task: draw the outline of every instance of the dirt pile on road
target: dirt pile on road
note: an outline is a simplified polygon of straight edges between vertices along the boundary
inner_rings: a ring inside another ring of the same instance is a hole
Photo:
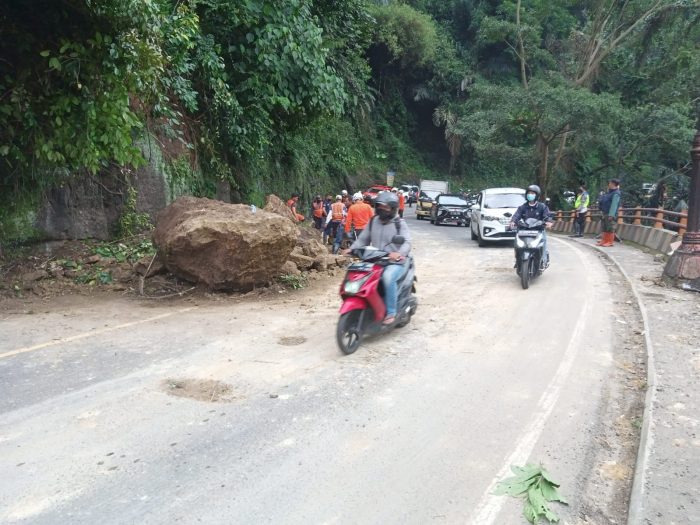
[[[269,282],[280,273],[282,267],[296,245],[299,233],[297,228],[292,222],[276,214],[260,210],[253,211],[250,206],[229,204],[213,200],[182,196],[159,214],[153,239],[167,269],[175,275],[194,283],[202,283],[214,290],[246,290]]]

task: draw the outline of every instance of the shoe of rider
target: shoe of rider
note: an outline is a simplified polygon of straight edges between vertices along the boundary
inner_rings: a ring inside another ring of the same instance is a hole
[[[397,216],[399,203],[397,195],[386,191],[379,194],[375,201],[375,208],[376,214],[349,249],[353,250],[360,249],[370,245],[389,253],[389,258],[392,263],[385,267],[381,278],[384,286],[386,311],[385,324],[390,324],[395,320],[397,313],[398,289],[398,282],[408,269],[405,259],[411,252],[411,238],[408,226],[404,219]],[[397,235],[404,237],[404,242],[398,246],[393,243],[393,239]]]

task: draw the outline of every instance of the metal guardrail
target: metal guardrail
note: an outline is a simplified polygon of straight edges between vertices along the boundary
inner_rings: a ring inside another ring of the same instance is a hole
[[[659,208],[643,208],[638,206],[633,208],[621,208],[618,214],[617,220],[618,224],[625,224],[644,225],[659,229],[667,228],[678,232],[680,237],[686,232],[688,216],[688,212],[676,212]],[[572,222],[576,217],[575,211],[560,211],[554,212],[557,221]],[[594,220],[601,221],[602,214],[598,208],[590,208],[586,218],[586,222],[591,222]]]

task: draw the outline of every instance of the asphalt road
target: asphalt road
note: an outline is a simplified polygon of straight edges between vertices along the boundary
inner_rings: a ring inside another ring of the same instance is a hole
[[[596,466],[591,464],[605,387],[611,374],[611,295],[608,275],[597,257],[563,239],[550,239],[553,266],[525,292],[514,272],[511,246],[478,248],[466,228],[433,225],[415,219],[409,211],[419,283],[419,309],[410,326],[365,343],[354,356],[342,356],[334,341],[340,277],[319,279],[302,291],[243,297],[217,296],[148,303],[130,298],[63,298],[0,318],[0,522],[41,524],[290,523],[295,524],[524,523],[518,500],[491,495],[495,482],[506,477],[509,464],[542,463],[560,483],[571,505],[554,509],[572,524],[580,517],[579,495]],[[194,380],[220,380],[233,388],[227,401],[169,396],[173,385]]]

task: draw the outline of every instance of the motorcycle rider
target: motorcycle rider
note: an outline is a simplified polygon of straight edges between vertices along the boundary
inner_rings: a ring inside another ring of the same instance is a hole
[[[382,282],[384,286],[384,297],[386,308],[386,314],[383,324],[389,325],[395,322],[397,311],[398,280],[405,274],[409,267],[405,259],[411,251],[410,232],[408,226],[404,219],[397,216],[399,201],[397,195],[387,190],[378,195],[375,201],[375,208],[376,214],[355,242],[342,253],[347,254],[354,250],[363,248],[370,245],[382,250],[391,249],[388,256],[392,264],[385,266],[382,276]],[[392,240],[395,235],[403,236],[405,242],[399,246],[393,245]]]
[[[544,222],[546,229],[550,229],[553,224],[553,216],[547,205],[539,201],[541,190],[539,186],[533,184],[527,187],[526,194],[526,202],[519,206],[511,218],[510,229],[515,229],[520,219],[528,219],[533,218]],[[549,266],[549,256],[546,231],[543,231],[543,239],[545,259],[542,263],[545,268]]]

